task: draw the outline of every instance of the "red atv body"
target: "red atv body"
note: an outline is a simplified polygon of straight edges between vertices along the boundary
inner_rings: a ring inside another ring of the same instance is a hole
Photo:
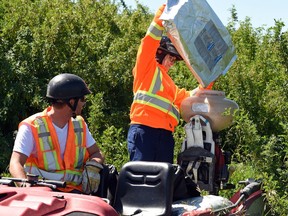
[[[57,192],[53,192],[51,188],[45,187],[10,187],[6,185],[0,185],[0,214],[10,216],[23,216],[66,215],[82,215],[117,216],[117,213],[106,201],[99,197],[79,194]]]
[[[154,216],[158,215],[167,216],[175,215],[179,216],[222,215],[263,215],[264,209],[264,201],[260,183],[252,179],[241,182],[246,185],[245,188],[237,192],[230,200],[216,195],[212,195],[189,197],[183,199],[173,200],[175,193],[175,166],[167,163],[135,161],[126,163],[120,171],[114,203],[109,203],[108,199],[102,198],[95,196],[81,194],[57,192],[47,186],[53,184],[42,181],[30,181],[36,185],[46,185],[46,186],[20,187],[14,187],[10,183],[14,181],[19,182],[19,179],[1,177],[2,184],[6,184],[6,180],[12,181],[7,185],[0,185],[0,214],[9,216],[68,215],[82,215],[115,216],[120,215],[133,216]],[[178,171],[179,166],[176,166]]]

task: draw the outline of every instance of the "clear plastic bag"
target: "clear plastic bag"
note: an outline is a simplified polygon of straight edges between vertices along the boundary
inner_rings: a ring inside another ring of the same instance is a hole
[[[220,76],[226,74],[228,70],[236,59],[235,49],[228,31],[210,6],[206,0],[168,0],[164,11],[160,18],[162,20],[168,36],[171,40],[176,48],[183,58],[186,64],[199,83],[204,87],[206,87]]]

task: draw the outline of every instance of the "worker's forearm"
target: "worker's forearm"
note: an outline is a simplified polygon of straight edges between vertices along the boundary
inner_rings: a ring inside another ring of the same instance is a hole
[[[9,169],[10,173],[12,176],[12,177],[16,178],[27,179],[27,177],[24,170],[23,166],[20,164],[13,164],[12,167],[10,163],[10,167]],[[23,183],[19,182],[15,184],[17,184],[17,186],[22,187],[28,187],[31,185],[27,183]]]
[[[94,160],[99,163],[102,164],[104,163],[104,158],[101,152],[101,151],[97,152],[96,152],[92,154],[89,158],[90,160]]]
[[[27,177],[25,173],[23,165],[22,167],[21,164],[13,164],[12,167],[10,163],[10,169],[9,167],[10,175],[11,173],[12,177],[17,178],[22,178],[26,179],[26,177]]]

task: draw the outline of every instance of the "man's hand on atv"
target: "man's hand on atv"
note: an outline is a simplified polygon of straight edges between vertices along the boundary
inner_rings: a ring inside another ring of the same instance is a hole
[[[100,172],[103,168],[103,166],[95,161],[96,160],[92,160],[87,162],[84,168],[84,170],[82,174],[82,189],[83,193],[88,194],[93,194],[97,192],[100,182]]]

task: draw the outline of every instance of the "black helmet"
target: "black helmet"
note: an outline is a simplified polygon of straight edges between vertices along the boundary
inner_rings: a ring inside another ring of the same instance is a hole
[[[162,36],[162,38],[160,42],[160,45],[157,50],[156,55],[156,60],[161,64],[164,58],[167,54],[171,54],[169,55],[176,57],[177,62],[178,61],[183,60],[181,56],[176,49],[169,38],[166,36]]]
[[[53,99],[68,100],[72,98],[80,98],[86,95],[91,93],[83,79],[76,75],[67,73],[63,73],[56,76],[52,78],[49,82],[47,89],[46,97],[50,99]]]

